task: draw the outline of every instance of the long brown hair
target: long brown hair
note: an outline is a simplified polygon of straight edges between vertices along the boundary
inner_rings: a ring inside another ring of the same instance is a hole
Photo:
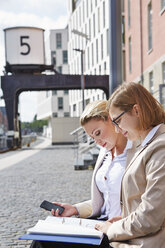
[[[140,128],[144,129],[145,130],[152,126],[154,127],[155,126],[161,123],[165,123],[165,114],[164,110],[162,106],[152,95],[149,91],[140,84],[132,82],[130,83],[124,83],[117,88],[111,96],[109,100],[108,101],[107,107],[109,110],[112,106],[117,107],[124,111],[125,110],[130,111],[135,104],[137,104],[140,108],[139,118],[140,122]]]

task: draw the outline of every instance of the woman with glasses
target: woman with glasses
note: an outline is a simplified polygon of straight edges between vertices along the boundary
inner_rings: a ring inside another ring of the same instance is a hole
[[[115,221],[107,221],[100,225],[96,225],[96,229],[103,231],[107,235],[112,247],[128,247],[161,248],[165,247],[165,163],[165,112],[160,104],[141,84],[131,83],[125,83],[120,86],[117,89],[110,98],[108,104],[110,116],[115,127],[117,133],[121,133],[130,140],[136,142],[136,147],[133,153],[128,151],[127,155],[128,163],[122,180],[121,195],[122,218]]]
[[[91,198],[90,200],[73,205],[69,204],[56,203],[63,207],[64,207],[64,212],[60,215],[58,213],[57,209],[55,213],[52,209],[52,214],[56,216],[60,216],[70,217],[75,215],[82,218],[90,218],[104,220],[110,219],[117,215],[121,215],[120,200],[120,194],[121,180],[125,169],[126,161],[126,156],[127,150],[131,148],[133,142],[127,142],[127,139],[120,133],[115,133],[115,128],[111,121],[107,107],[107,100],[99,100],[101,101],[96,101],[89,104],[86,107],[80,118],[80,122],[85,131],[90,137],[94,139],[96,143],[101,147],[100,151],[95,167],[93,174],[91,186]],[[63,247],[63,244],[60,246],[55,243],[50,242],[39,242],[42,243],[42,247]],[[80,247],[80,244],[67,244],[67,247]],[[101,244],[101,247],[109,247],[109,242]],[[86,245],[84,246],[88,248],[94,246]],[[35,247],[33,242],[33,248]]]

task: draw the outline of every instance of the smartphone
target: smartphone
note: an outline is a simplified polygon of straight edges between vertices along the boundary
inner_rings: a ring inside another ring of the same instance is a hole
[[[45,209],[46,210],[51,211],[53,208],[56,212],[57,209],[59,209],[59,215],[61,215],[64,210],[64,207],[62,207],[56,204],[54,204],[51,202],[45,200],[41,203],[40,207]]]

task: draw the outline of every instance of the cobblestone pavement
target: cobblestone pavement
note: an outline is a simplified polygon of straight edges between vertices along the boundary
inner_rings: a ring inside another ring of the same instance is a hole
[[[50,201],[54,201],[74,203],[89,199],[90,195],[90,183],[93,170],[86,170],[80,171],[74,170],[73,162],[74,160],[74,149],[70,146],[49,146],[45,148],[38,148],[38,152],[17,163],[0,171],[0,247],[5,248],[21,248],[30,246],[31,241],[18,240],[18,238],[26,233],[27,229],[35,224],[40,219],[45,219],[50,213],[44,210],[39,207],[40,203],[45,199]],[[3,159],[11,155],[12,152],[0,155],[0,168],[3,163]],[[20,155],[22,151],[14,151],[14,154]],[[25,148],[22,150],[29,149],[35,149],[35,145],[33,148]]]

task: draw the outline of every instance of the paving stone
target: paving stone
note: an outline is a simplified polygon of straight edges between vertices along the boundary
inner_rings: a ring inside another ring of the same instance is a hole
[[[50,213],[40,208],[40,203],[45,199],[51,201],[67,202],[72,204],[89,199],[90,197],[90,186],[92,174],[91,170],[74,171],[74,150],[72,146],[50,146],[44,149],[38,149],[38,152],[22,161],[0,171],[0,240],[0,248],[21,248],[30,247],[31,241],[18,240],[18,238],[26,233],[26,230],[35,224],[40,219],[45,219]],[[11,156],[11,152],[3,154],[2,158],[0,153],[0,166],[3,162],[3,157]],[[30,149],[35,149],[34,144],[33,147],[23,149],[24,151]],[[21,154],[21,150],[17,151],[14,151],[14,154]]]

